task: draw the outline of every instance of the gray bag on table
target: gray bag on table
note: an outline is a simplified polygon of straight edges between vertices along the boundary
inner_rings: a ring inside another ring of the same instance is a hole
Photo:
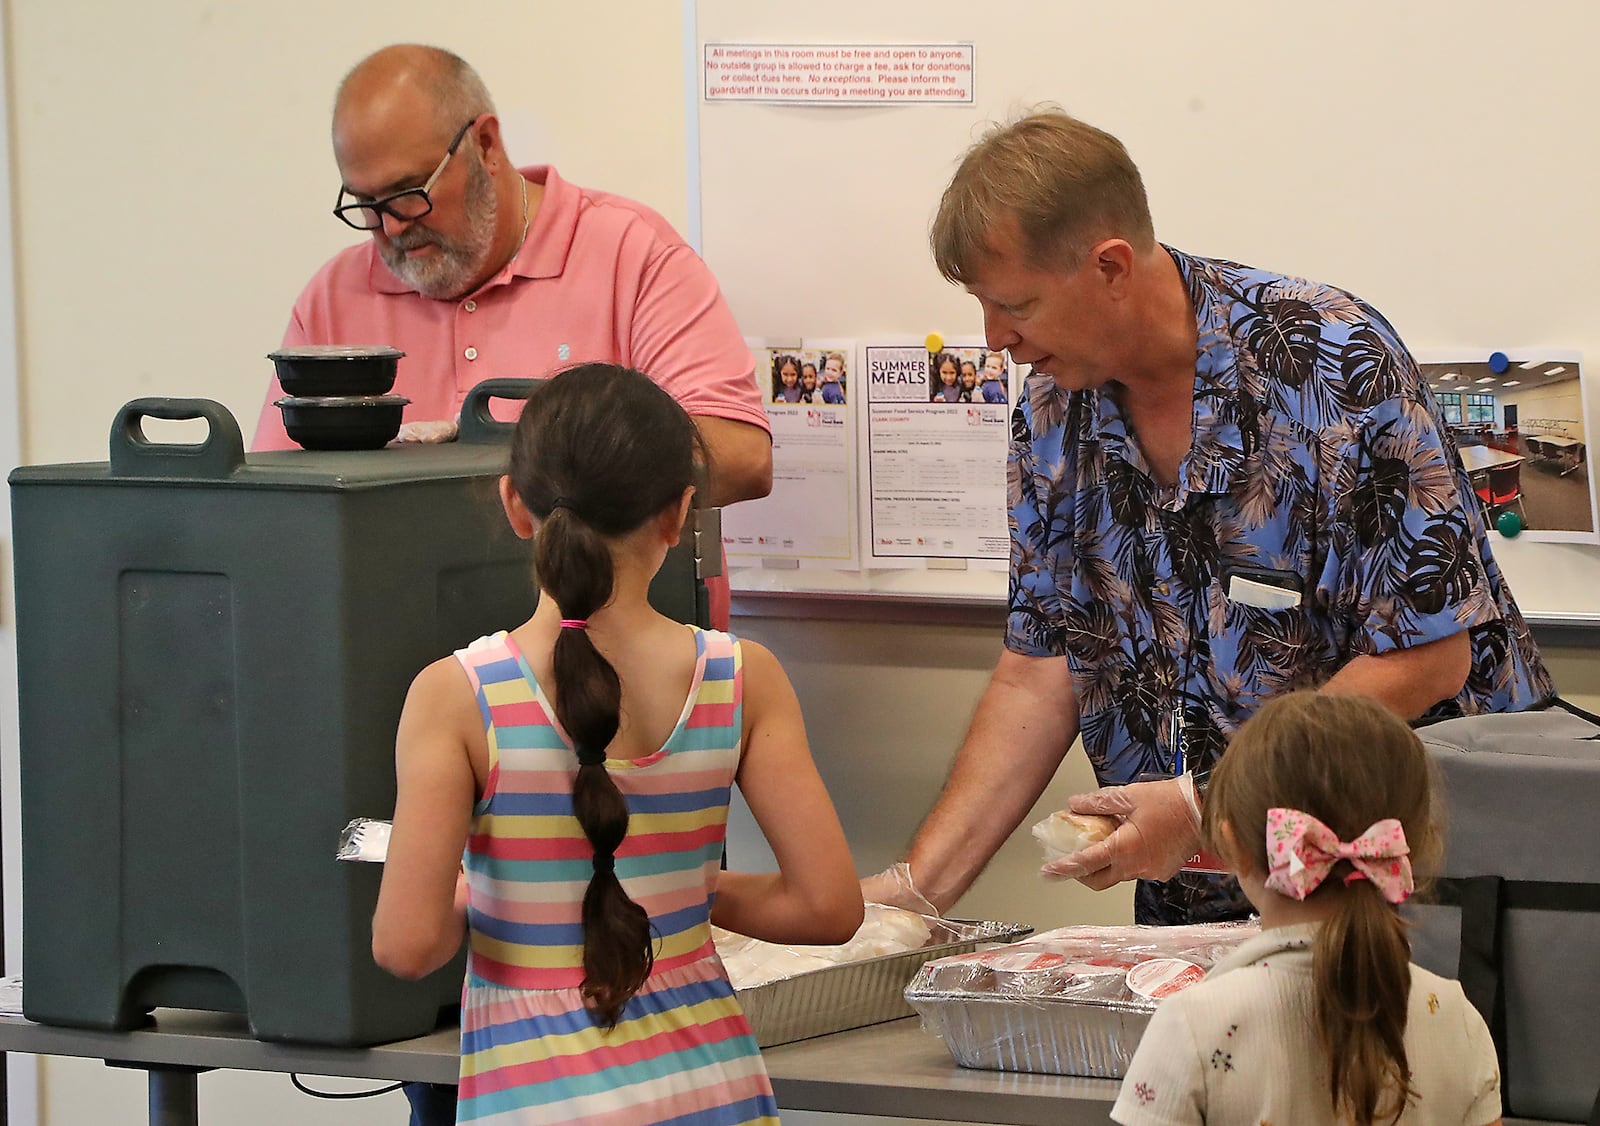
[[[1500,1058],[1504,1112],[1508,1116],[1600,1124],[1600,719],[1559,701],[1544,709],[1444,720],[1417,729],[1439,771],[1446,850],[1433,895],[1408,905],[1414,962],[1434,972],[1457,979],[1490,1026]]]

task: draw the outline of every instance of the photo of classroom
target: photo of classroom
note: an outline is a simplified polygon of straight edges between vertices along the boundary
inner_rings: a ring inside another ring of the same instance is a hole
[[[1593,488],[1587,446],[1580,364],[1575,360],[1515,360],[1501,372],[1494,371],[1487,359],[1463,363],[1425,363],[1420,366],[1438,401],[1478,495],[1494,522],[1507,510],[1518,514],[1523,529],[1534,532],[1594,533],[1595,529]]]

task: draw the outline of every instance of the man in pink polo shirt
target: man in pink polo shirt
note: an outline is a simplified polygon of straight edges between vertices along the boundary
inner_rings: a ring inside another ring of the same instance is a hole
[[[331,138],[342,182],[336,215],[372,238],[335,255],[311,280],[294,306],[283,344],[385,344],[404,350],[394,393],[409,397],[404,434],[426,432],[421,423],[455,419],[467,390],[490,377],[539,377],[583,360],[615,362],[643,370],[680,401],[699,427],[711,454],[710,504],[723,505],[768,494],[772,478],[770,429],[753,374],[753,359],[708,268],[660,215],[637,202],[568,184],[550,166],[516,169],[505,152],[491,98],[478,75],[460,57],[436,48],[398,44],[369,55],[346,76],[337,93]],[[258,450],[293,448],[274,402],[283,393],[272,380],[252,444]],[[726,578],[711,582],[713,625],[727,626]]]

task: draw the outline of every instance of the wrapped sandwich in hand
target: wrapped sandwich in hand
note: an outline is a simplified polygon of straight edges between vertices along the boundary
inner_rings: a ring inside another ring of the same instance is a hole
[[[1046,863],[1071,855],[1091,845],[1104,840],[1118,827],[1118,820],[1110,816],[1074,813],[1063,810],[1055,812],[1032,826],[1031,833],[1044,849]]]

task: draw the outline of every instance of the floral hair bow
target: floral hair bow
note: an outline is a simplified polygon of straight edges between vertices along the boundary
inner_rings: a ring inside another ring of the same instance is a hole
[[[1411,895],[1414,886],[1408,847],[1401,822],[1392,818],[1377,821],[1353,841],[1345,843],[1319,819],[1295,809],[1271,808],[1267,815],[1266,842],[1269,871],[1265,884],[1268,889],[1298,900],[1304,900],[1324,882],[1334,865],[1343,859],[1350,862],[1354,870],[1343,879],[1346,884],[1368,878],[1390,904],[1401,904]]]

